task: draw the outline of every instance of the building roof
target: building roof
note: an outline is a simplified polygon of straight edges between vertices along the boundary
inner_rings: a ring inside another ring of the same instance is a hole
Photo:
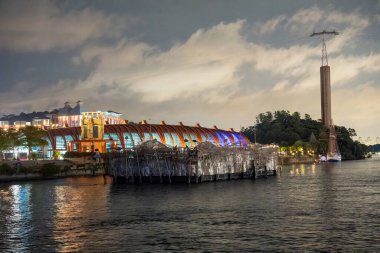
[[[57,116],[69,116],[70,114],[70,110],[71,112],[72,108],[69,103],[70,102],[65,102],[64,107],[59,109],[59,112],[58,110]]]
[[[249,142],[247,138],[242,134],[238,132],[219,129],[215,129],[200,127],[198,126],[194,127],[182,125],[170,125],[148,124],[117,124],[113,125],[105,125],[104,128],[105,136],[111,137],[123,147],[128,147],[128,145],[134,145],[146,141],[155,139],[164,144],[170,146],[180,146],[178,147],[194,146],[200,143],[208,141],[221,146],[246,146]],[[53,144],[56,136],[60,136],[64,138],[68,135],[72,136],[74,140],[79,140],[81,130],[80,127],[68,127],[70,128],[52,129],[47,130],[49,138]]]

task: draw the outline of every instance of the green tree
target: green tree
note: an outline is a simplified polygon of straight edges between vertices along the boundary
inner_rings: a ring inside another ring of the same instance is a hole
[[[9,150],[11,147],[8,138],[7,132],[4,130],[0,128],[0,158],[3,159],[4,157],[4,151]]]
[[[326,154],[328,148],[329,134],[328,130],[320,120],[313,120],[309,114],[305,114],[305,118],[303,120],[298,112],[290,113],[289,111],[281,110],[280,111],[261,113],[256,117],[256,122],[255,126],[251,126],[246,128],[242,128],[242,133],[252,142],[256,139],[258,143],[265,144],[277,143],[282,147],[297,144],[303,142],[303,151],[313,151],[313,153]],[[368,151],[367,147],[359,143],[355,143],[352,139],[352,137],[357,135],[354,129],[337,126],[336,128],[338,145],[343,159],[360,159],[364,157]]]
[[[46,139],[46,132],[43,130],[39,128],[32,126],[27,126],[25,127],[20,129],[22,145],[27,147],[30,155],[32,152],[32,147],[41,147],[49,145]]]
[[[13,150],[13,154],[14,152],[16,147],[20,146],[22,145],[21,136],[20,132],[12,128],[10,128],[6,133],[5,142],[7,143],[8,149],[9,150]]]

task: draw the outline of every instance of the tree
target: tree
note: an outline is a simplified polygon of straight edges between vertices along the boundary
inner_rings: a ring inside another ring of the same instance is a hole
[[[6,133],[6,141],[8,144],[9,150],[13,150],[13,154],[15,149],[15,148],[22,145],[21,136],[20,132],[15,130],[16,129],[10,128]]]
[[[22,145],[28,147],[29,153],[30,155],[32,152],[32,147],[36,147],[36,146],[40,147],[47,146],[48,144],[47,140],[45,138],[47,133],[43,130],[33,126],[27,126],[25,127],[20,129],[20,133],[22,134],[21,142],[22,140]]]
[[[2,160],[4,157],[4,151],[9,150],[11,147],[8,138],[7,132],[0,128],[0,156]]]
[[[320,120],[312,120],[309,114],[305,114],[305,118],[303,120],[298,112],[290,113],[289,111],[281,110],[280,111],[261,113],[256,117],[256,125],[242,129],[242,133],[252,142],[254,142],[255,136],[258,143],[265,144],[278,143],[281,147],[292,145],[298,142],[297,144],[304,143],[303,148],[304,151],[313,151],[313,153],[325,154],[328,150],[329,134],[328,130]],[[361,146],[353,141],[351,138],[357,134],[354,129],[337,126],[336,131],[338,135],[337,140],[343,159],[359,159],[363,158],[368,150],[366,146]]]

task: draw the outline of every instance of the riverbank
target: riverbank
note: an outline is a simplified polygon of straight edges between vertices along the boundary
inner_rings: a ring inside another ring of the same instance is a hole
[[[90,162],[83,164],[76,164],[70,161],[62,160],[38,160],[36,161],[25,160],[21,161],[0,161],[0,183],[19,181],[41,180],[50,179],[54,179],[70,177],[86,176],[90,176],[105,175],[105,169],[101,166],[95,166],[95,163]]]

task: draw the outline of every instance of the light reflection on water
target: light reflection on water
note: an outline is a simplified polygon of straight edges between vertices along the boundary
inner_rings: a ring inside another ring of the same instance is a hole
[[[253,251],[285,251],[290,252],[319,251],[364,251],[375,252],[380,249],[380,210],[380,164],[378,160],[344,162],[340,164],[300,165],[285,166],[276,178],[256,180],[242,180],[191,185],[116,185],[104,184],[103,177],[87,178],[75,178],[0,185],[0,252],[112,252],[207,251],[242,252]]]

